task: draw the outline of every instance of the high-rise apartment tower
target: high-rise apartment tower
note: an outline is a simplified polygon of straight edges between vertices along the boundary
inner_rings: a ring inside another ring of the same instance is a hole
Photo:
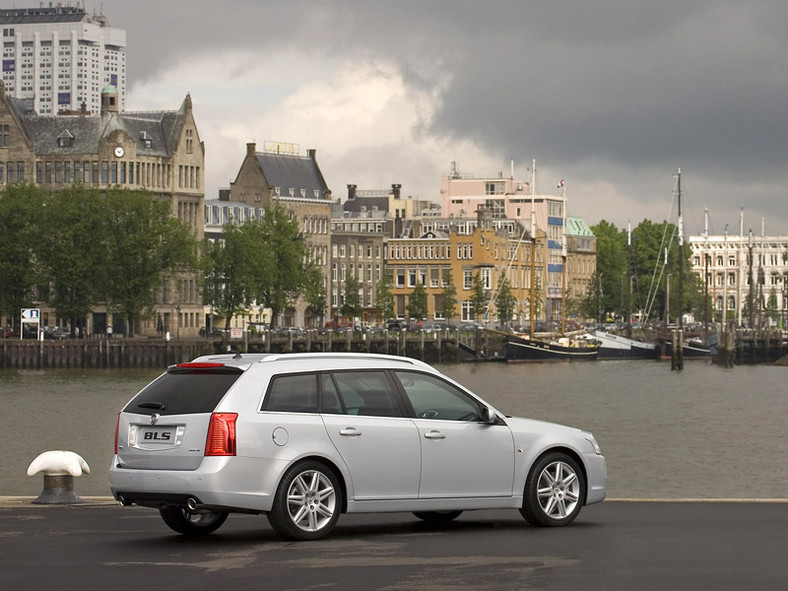
[[[84,8],[61,2],[42,4],[39,8],[16,8],[0,10],[0,27],[3,45],[2,62],[2,80],[9,95],[32,101],[31,106],[39,115],[52,115],[62,112],[86,111],[93,114],[101,113],[101,92],[110,83],[117,91],[119,111],[125,110],[126,88],[126,30],[111,27],[104,15],[89,15]]]

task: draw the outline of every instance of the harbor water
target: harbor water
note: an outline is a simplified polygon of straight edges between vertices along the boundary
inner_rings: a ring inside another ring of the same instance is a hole
[[[728,370],[702,361],[685,363],[683,372],[671,371],[669,363],[649,361],[600,361],[581,363],[508,364],[500,363],[468,363],[437,366],[445,373],[479,394],[505,413],[577,426],[594,432],[608,460],[608,498],[685,499],[788,499],[788,439],[784,435],[788,414],[788,368],[768,365],[739,366]],[[0,372],[0,432],[2,436],[2,462],[0,466],[0,496],[37,496],[42,490],[42,476],[28,477],[25,472],[32,459],[45,450],[67,449],[84,456],[92,472],[75,480],[74,490],[81,496],[109,495],[108,470],[112,455],[116,414],[134,394],[161,371],[157,370],[71,370],[6,370]]]

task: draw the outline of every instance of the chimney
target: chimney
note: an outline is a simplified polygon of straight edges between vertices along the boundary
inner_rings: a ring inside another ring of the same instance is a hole
[[[307,152],[308,157],[312,160],[315,161],[316,159],[316,149],[308,149]]]
[[[392,192],[394,199],[400,199],[401,189],[401,184],[392,184]]]
[[[353,184],[349,184],[347,185],[348,193],[348,200],[354,200],[356,197],[356,193],[357,185]]]
[[[252,142],[253,143],[247,143],[247,157],[254,157],[256,152],[256,143]]]

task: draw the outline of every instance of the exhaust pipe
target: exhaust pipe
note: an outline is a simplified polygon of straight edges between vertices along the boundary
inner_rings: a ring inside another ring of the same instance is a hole
[[[186,501],[186,507],[191,511],[196,511],[198,507],[198,503],[196,499],[189,497]]]
[[[121,506],[131,506],[133,502],[131,502],[126,499],[122,495],[118,495],[117,499]]]

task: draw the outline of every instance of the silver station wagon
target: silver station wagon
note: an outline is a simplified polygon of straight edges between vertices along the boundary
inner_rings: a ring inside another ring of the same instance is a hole
[[[517,508],[529,523],[539,526],[564,526],[574,521],[583,506],[605,500],[606,461],[592,434],[581,430],[539,421],[506,416],[480,398],[424,362],[404,357],[346,353],[210,355],[172,367],[137,394],[117,416],[115,455],[109,472],[112,494],[122,504],[156,507],[169,528],[186,535],[205,535],[221,527],[230,512],[266,514],[273,528],[284,538],[309,541],[329,534],[343,512],[411,512],[419,519],[436,522],[452,520],[468,509]]]

